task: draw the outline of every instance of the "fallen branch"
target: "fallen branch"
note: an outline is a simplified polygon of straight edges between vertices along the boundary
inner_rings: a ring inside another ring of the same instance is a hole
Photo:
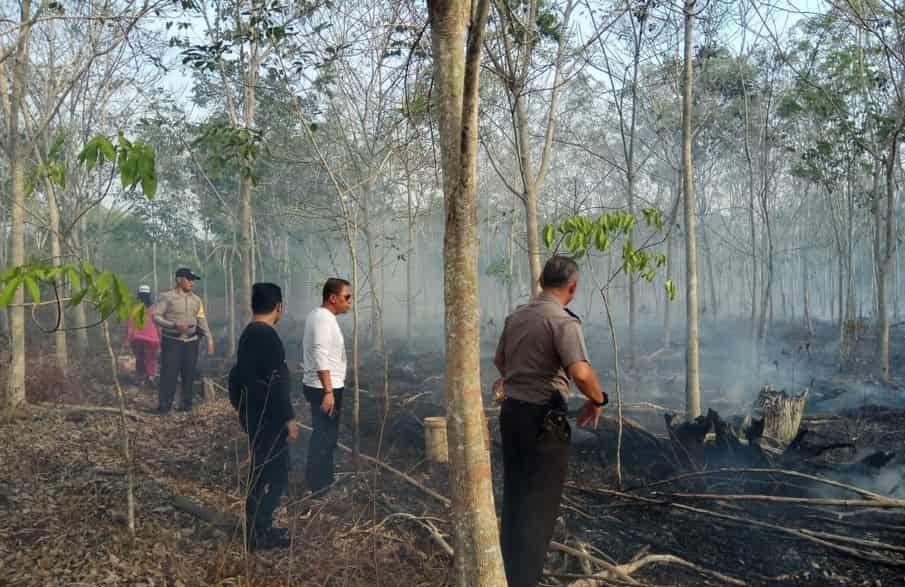
[[[631,574],[643,567],[650,564],[672,564],[684,567],[693,570],[699,574],[719,580],[729,584],[741,586],[748,585],[745,581],[705,568],[673,555],[663,555],[649,554],[637,560],[620,566],[620,568]]]
[[[562,544],[552,540],[550,544],[550,549],[568,554],[576,558],[587,560],[605,569],[605,571],[615,574],[618,578],[627,583],[633,585],[640,585],[641,583],[631,577],[618,566],[602,559],[586,553],[580,550]],[[580,584],[572,584],[576,587]]]
[[[453,548],[446,540],[431,520],[427,518],[423,518],[404,512],[396,512],[389,515],[375,527],[375,529],[380,527],[392,518],[396,517],[406,519],[413,521],[428,531],[433,539],[450,557],[454,556],[454,552]]]
[[[170,500],[174,508],[188,514],[200,519],[215,527],[228,533],[232,532],[238,525],[238,521],[218,512],[212,511],[186,497],[177,495],[173,495]]]
[[[784,469],[758,468],[723,468],[704,471],[692,472],[680,475],[664,480],[635,487],[627,491],[634,491],[672,484],[686,479],[722,475],[728,474],[733,475],[753,473],[758,474],[773,474],[782,476],[799,478],[846,490],[862,496],[870,500],[883,501],[890,501],[888,497],[857,487],[822,477]]]
[[[61,412],[65,414],[76,413],[98,413],[116,415],[124,415],[135,420],[141,420],[144,415],[134,411],[124,409],[121,413],[120,408],[104,406],[58,404],[39,403],[37,404],[32,404],[32,408],[39,408]]]
[[[905,508],[905,500],[889,499],[884,501],[864,500],[831,499],[823,498],[807,498],[753,494],[704,494],[682,493],[664,493],[652,492],[652,495],[659,496],[668,499],[684,499],[714,501],[749,501],[826,506],[884,508]]]
[[[715,512],[705,509],[667,501],[660,501],[640,496],[611,490],[583,488],[572,484],[567,484],[568,488],[592,495],[603,496],[613,496],[636,501],[650,505],[663,506],[749,526],[759,527],[798,538],[821,545],[832,550],[844,553],[855,558],[877,562],[891,566],[905,567],[905,560],[895,559],[833,543],[819,537],[810,535],[799,530],[776,525],[748,518]]]
[[[801,529],[802,533],[824,539],[850,543],[866,547],[892,551],[901,553],[905,553],[905,546],[900,546],[869,540],[859,539],[847,536],[831,533]]]
[[[431,489],[425,486],[407,474],[375,458],[359,453],[360,458],[398,476],[411,485],[419,489],[423,492],[441,502],[447,507],[451,507],[451,500]],[[341,443],[337,443],[338,447],[348,453],[353,453],[352,449]],[[312,428],[304,424],[299,423],[299,427],[313,433]]]

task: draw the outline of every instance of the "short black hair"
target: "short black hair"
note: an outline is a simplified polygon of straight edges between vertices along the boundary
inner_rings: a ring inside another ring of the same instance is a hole
[[[343,287],[347,286],[351,287],[351,282],[341,278],[332,277],[327,279],[324,285],[322,295],[322,301],[325,303],[329,301],[330,296],[335,294],[337,295],[341,293]]]
[[[559,288],[568,285],[575,277],[579,271],[577,263],[573,259],[569,257],[557,255],[550,258],[546,263],[541,274],[540,283],[542,288]]]
[[[259,315],[268,314],[274,310],[278,304],[282,303],[283,300],[281,288],[277,285],[272,283],[255,283],[252,287],[251,305],[253,314]]]

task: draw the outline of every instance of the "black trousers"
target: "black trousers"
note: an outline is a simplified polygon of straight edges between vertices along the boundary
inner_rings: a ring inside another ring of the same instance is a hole
[[[288,474],[290,463],[290,456],[284,430],[273,433],[263,430],[258,432],[258,438],[253,439],[252,460],[250,467],[246,501],[246,530],[250,536],[263,536],[272,526],[274,513],[288,485]]]
[[[191,409],[193,398],[193,386],[198,357],[199,339],[187,342],[163,336],[161,343],[161,359],[159,389],[159,411],[169,411],[172,407],[177,383],[177,379],[181,378],[181,409]]]
[[[335,399],[334,413],[332,417],[324,413],[320,408],[325,392],[321,389],[304,386],[304,394],[311,406],[312,422],[313,431],[309,443],[305,475],[309,488],[316,492],[334,483],[334,454],[337,443],[343,394],[344,389],[340,388],[333,391]]]
[[[503,498],[501,540],[501,549],[509,587],[535,587],[541,576],[559,507],[568,468],[570,429],[564,415],[552,424],[549,417],[552,408],[507,398],[502,404],[500,418],[503,454]]]

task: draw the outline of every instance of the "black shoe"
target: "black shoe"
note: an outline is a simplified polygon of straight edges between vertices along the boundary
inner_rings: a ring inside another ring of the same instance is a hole
[[[193,411],[192,410],[192,406],[178,406],[177,411],[185,413]]]
[[[279,528],[272,528],[259,532],[253,532],[245,542],[250,552],[280,548],[286,548],[290,546],[290,541],[287,529]]]
[[[153,410],[153,413],[159,415],[163,415],[169,413],[170,409],[171,408],[166,408],[158,406],[158,407]]]

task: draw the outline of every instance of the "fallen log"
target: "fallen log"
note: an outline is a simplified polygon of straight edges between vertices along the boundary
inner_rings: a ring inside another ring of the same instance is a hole
[[[116,407],[86,405],[64,404],[57,404],[39,403],[30,405],[32,408],[36,408],[59,412],[65,415],[69,414],[90,413],[108,414],[117,416],[121,415],[120,409]],[[135,420],[140,420],[144,418],[144,415],[134,411],[128,410],[122,410],[126,416]]]

